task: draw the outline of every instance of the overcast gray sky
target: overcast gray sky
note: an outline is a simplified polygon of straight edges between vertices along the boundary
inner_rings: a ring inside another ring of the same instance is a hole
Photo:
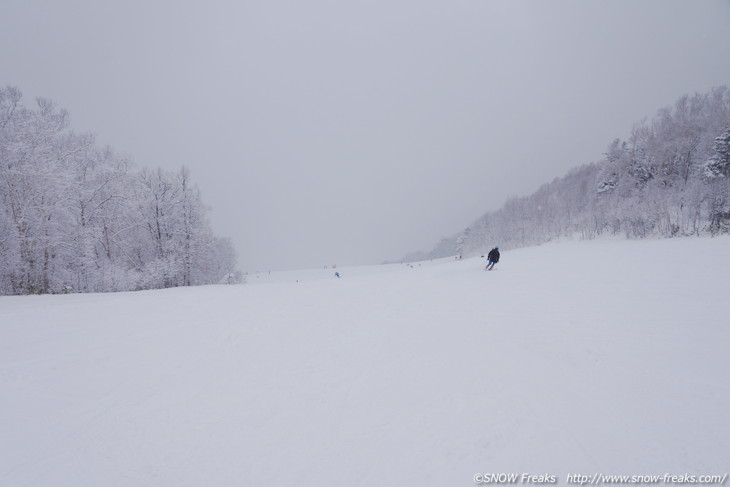
[[[596,161],[613,138],[627,136],[633,124],[683,95],[730,83],[730,0],[497,1],[493,0],[323,0],[199,1],[0,0],[0,84],[20,87],[27,101],[45,95],[70,111],[74,130],[96,132],[99,141],[133,157],[137,165],[173,170],[188,165],[211,211],[215,233],[234,239],[243,271],[379,262],[434,245],[438,239],[463,229],[484,212],[498,208],[509,196],[527,194],[578,164]]]

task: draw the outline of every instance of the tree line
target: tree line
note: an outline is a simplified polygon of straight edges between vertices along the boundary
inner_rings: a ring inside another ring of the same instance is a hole
[[[629,238],[666,237],[725,233],[730,231],[730,90],[723,85],[703,94],[684,95],[672,106],[661,109],[652,120],[636,123],[627,140],[617,139],[610,143],[602,159],[571,170],[568,174],[544,185],[531,195],[509,199],[499,210],[487,213],[458,235],[442,240],[434,250],[418,257],[434,258],[457,254],[474,255],[483,252],[496,243],[507,249],[540,244],[559,237],[593,238],[605,234],[622,234]]]
[[[235,272],[235,251],[230,239],[215,237],[211,231],[206,208],[187,168],[175,172],[143,169],[135,170],[130,160],[96,144],[93,135],[70,131],[68,113],[47,99],[38,98],[34,107],[24,106],[21,92],[13,87],[0,88],[0,294],[125,291],[216,283]]]

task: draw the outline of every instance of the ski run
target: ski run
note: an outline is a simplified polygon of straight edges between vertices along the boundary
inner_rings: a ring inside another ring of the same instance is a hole
[[[569,475],[723,475],[730,466],[730,389],[728,385],[730,330],[730,237],[628,241],[624,240],[568,241],[515,250],[504,249],[494,272],[484,272],[485,258],[359,267],[328,269],[250,274],[247,283],[124,293],[0,297],[0,487],[148,486],[470,486],[478,475],[516,472],[552,476],[565,485]]]

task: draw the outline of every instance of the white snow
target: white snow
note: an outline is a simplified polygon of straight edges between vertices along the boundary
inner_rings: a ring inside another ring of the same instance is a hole
[[[116,294],[0,297],[0,486],[406,486],[474,486],[474,474],[510,472],[556,475],[562,485],[568,473],[662,474],[724,474],[730,457],[729,386],[730,302],[727,283],[730,260],[730,238],[690,238],[669,240],[565,242],[505,252],[495,271],[483,272],[484,259],[444,260],[419,264],[345,268],[316,270],[250,275],[247,284]]]

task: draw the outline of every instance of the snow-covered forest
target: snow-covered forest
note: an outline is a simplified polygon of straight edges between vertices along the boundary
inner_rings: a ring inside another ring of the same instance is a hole
[[[35,107],[26,106],[18,88],[0,88],[0,294],[121,291],[195,285],[216,282],[235,270],[235,251],[230,240],[213,236],[206,208],[187,168],[172,173],[161,170],[135,170],[129,158],[114,153],[110,148],[97,146],[93,135],[70,131],[68,113],[46,99],[38,99]]]
[[[562,236],[577,236],[590,239],[602,234],[625,234],[628,238],[663,237],[722,233],[730,230],[730,92],[725,85],[707,93],[682,96],[673,106],[661,109],[652,121],[643,121],[635,125],[628,140],[617,139],[610,143],[602,160],[577,168],[547,184],[531,195],[510,199],[500,210],[485,214],[459,235],[442,240],[429,254],[413,254],[410,259],[433,258],[456,254],[473,255],[483,252],[496,243],[508,249],[540,244]]]

